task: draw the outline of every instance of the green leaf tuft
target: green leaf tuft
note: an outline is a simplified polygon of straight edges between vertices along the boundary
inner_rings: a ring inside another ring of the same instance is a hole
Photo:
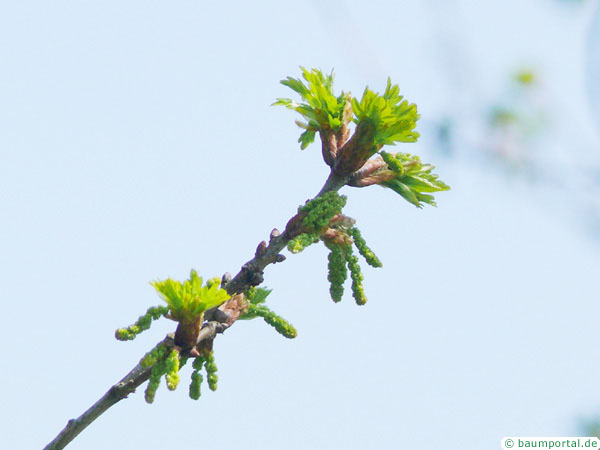
[[[438,175],[431,173],[434,168],[432,164],[423,164],[418,156],[412,155],[405,153],[388,153],[383,150],[380,154],[386,163],[392,173],[393,178],[383,181],[379,184],[395,191],[408,201],[421,209],[424,203],[436,206],[433,195],[428,193],[448,190],[451,188],[442,181],[438,179]]]
[[[307,123],[296,121],[297,125],[305,130],[299,138],[301,149],[305,149],[310,143],[314,142],[316,132],[323,130],[332,130],[337,131],[342,126],[344,119],[344,109],[350,101],[349,96],[343,93],[337,97],[333,92],[333,72],[325,76],[320,70],[312,68],[310,71],[302,67],[302,76],[304,80],[288,77],[280,83],[298,93],[303,100],[302,104],[287,98],[280,98],[272,105],[280,105],[297,112],[305,119]]]
[[[413,130],[419,117],[416,105],[404,100],[399,94],[399,86],[391,84],[391,80],[388,78],[386,90],[382,96],[366,87],[360,102],[353,98],[352,105],[356,124],[366,123],[371,124],[374,128],[373,144],[379,147],[385,145],[393,145],[397,142],[416,142],[420,134]]]
[[[189,320],[194,320],[200,316],[208,309],[219,306],[231,297],[226,290],[220,288],[220,281],[216,278],[209,280],[203,288],[202,283],[202,278],[198,276],[195,270],[191,270],[190,278],[183,283],[169,278],[165,280],[151,283],[168,305],[170,314],[176,321]]]
[[[255,304],[259,304],[264,303],[269,295],[272,291],[271,289],[261,288],[255,287],[251,287],[245,291],[244,296],[250,303]]]

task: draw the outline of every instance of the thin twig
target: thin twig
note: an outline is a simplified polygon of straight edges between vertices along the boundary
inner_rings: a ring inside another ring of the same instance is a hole
[[[112,406],[132,393],[143,383],[149,379],[151,373],[152,367],[144,368],[138,363],[129,373],[113,386],[93,405],[80,416],[78,418],[69,420],[66,426],[43,450],[58,450],[62,449],[69,443],[97,418]],[[173,346],[173,337],[167,337],[161,342],[167,345]]]
[[[110,388],[104,395],[78,418],[69,420],[65,428],[43,450],[61,450],[67,445],[95,420],[112,406],[122,400],[135,391],[138,387],[149,379],[152,370],[152,366],[145,368],[138,363],[130,372],[117,383]],[[203,328],[200,332],[197,340],[198,344],[204,341],[214,339],[217,333],[221,333],[229,326],[215,321],[211,321],[204,324]],[[157,344],[157,346],[162,344],[169,348],[174,347],[174,338],[171,332],[167,337]]]
[[[350,177],[348,176],[344,177],[337,174],[332,170],[329,176],[324,185],[315,198],[320,196],[328,192],[337,191],[347,184]]]

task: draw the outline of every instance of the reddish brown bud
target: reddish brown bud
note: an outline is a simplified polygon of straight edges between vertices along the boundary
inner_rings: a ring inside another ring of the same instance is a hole
[[[226,285],[231,281],[232,277],[230,273],[229,272],[225,272],[222,277],[221,280],[221,288],[225,288]]]
[[[353,173],[348,182],[348,185],[356,187],[363,187],[379,183],[393,179],[395,176],[394,172],[388,169],[387,165],[381,156],[377,155],[375,157],[367,161],[360,169]]]
[[[325,130],[320,130],[319,132],[322,143],[322,155],[325,162],[328,166],[333,166],[335,161],[338,149],[337,138],[335,134],[332,130],[327,129]]]
[[[321,238],[325,241],[337,245],[341,245],[345,246],[352,245],[353,242],[351,237],[341,230],[330,228],[328,228],[325,232],[321,234]]]
[[[307,214],[303,212],[297,214],[290,219],[286,225],[285,232],[287,238],[292,239],[299,235],[304,231],[303,221]]]
[[[350,128],[346,125],[344,123],[341,127],[340,131],[338,133],[337,142],[337,146],[338,150],[346,143],[350,136],[351,132]]]
[[[329,227],[333,227],[335,226],[348,228],[354,225],[356,221],[355,220],[355,219],[349,217],[342,214],[337,214],[331,219],[329,223]]]
[[[261,241],[257,247],[255,254],[256,257],[260,257],[265,255],[267,250],[267,245],[265,241]]]
[[[231,325],[238,319],[240,315],[247,307],[248,302],[245,299],[243,294],[236,294],[218,308],[228,315],[227,325]]]
[[[348,176],[362,167],[372,155],[376,153],[379,149],[373,143],[375,127],[368,122],[361,122],[357,127],[353,136],[339,151],[333,168],[336,173],[341,176]]]
[[[180,321],[176,329],[174,341],[176,345],[180,346],[185,351],[192,349],[196,344],[203,321],[203,317],[201,314],[200,316],[191,321],[185,320]]]

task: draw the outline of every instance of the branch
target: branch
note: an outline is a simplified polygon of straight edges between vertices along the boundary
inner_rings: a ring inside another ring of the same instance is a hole
[[[43,450],[61,450],[95,420],[112,406],[124,399],[150,378],[152,367],[144,368],[138,363],[127,375],[114,385],[93,405],[78,418],[69,420],[65,428]],[[242,293],[252,286],[260,285],[263,281],[263,271],[267,265],[284,261],[286,256],[280,254],[292,237],[288,228],[298,217],[297,213],[288,223],[286,230],[282,235],[276,228],[271,232],[269,244],[263,241],[257,247],[254,258],[245,263],[235,277],[228,282],[228,276],[223,277],[223,286],[231,296]],[[216,309],[207,314],[207,319],[212,319],[204,324],[197,338],[197,346],[201,343],[211,345],[217,333],[222,333],[234,323],[237,318],[220,309]],[[332,171],[324,186],[315,198],[331,191],[337,191],[346,184],[348,177],[341,177]],[[170,348],[174,346],[174,335],[170,334],[158,344],[163,344]]]
[[[318,130],[322,143],[322,152],[325,162],[331,169],[329,176],[314,200],[331,192],[336,192],[347,184],[357,187],[379,184],[394,190],[410,202],[419,207],[424,203],[434,204],[431,192],[450,189],[431,172],[434,166],[421,163],[418,157],[403,153],[391,154],[383,152],[368,162],[385,145],[393,145],[397,142],[415,142],[419,134],[414,130],[418,116],[415,105],[402,100],[397,86],[388,81],[385,93],[381,95],[366,89],[360,102],[353,100],[348,92],[336,97],[332,92],[333,74],[327,75],[316,69],[302,69],[305,82],[289,77],[281,83],[300,94],[304,103],[282,98],[275,103],[299,112],[308,123],[296,122],[303,130],[299,140],[302,149],[313,142]],[[244,294],[252,287],[260,285],[264,279],[264,269],[270,264],[282,262],[287,258],[280,252],[292,241],[294,252],[301,251],[305,246],[322,240],[327,247],[338,246],[337,258],[332,251],[330,257],[331,293],[334,300],[341,298],[342,286],[347,274],[346,264],[351,272],[353,295],[359,305],[366,302],[361,283],[362,278],[356,257],[351,254],[351,244],[355,244],[368,263],[375,266],[381,265],[357,232],[352,233],[353,220],[340,213],[346,199],[331,195],[299,210],[287,223],[283,233],[274,228],[268,241],[259,242],[252,259],[246,262],[232,279],[229,274],[224,275],[219,286],[231,296],[226,302],[223,292],[206,306],[218,306],[187,319],[185,315],[177,319],[152,308],[131,328],[136,333],[126,334],[126,338],[131,338],[148,327],[149,320],[165,315],[178,321],[177,331],[160,342],[170,350],[166,357],[160,348],[161,359],[155,375],[169,363],[167,378],[176,374],[179,368],[177,357],[196,357],[210,354],[217,333],[222,333],[248,310],[249,303]],[[80,417],[69,421],[66,427],[45,449],[50,450],[63,448],[98,417],[149,379],[156,381],[152,374],[152,367],[145,368],[138,364]],[[273,316],[262,315],[264,319],[286,337],[294,337],[280,330]],[[215,387],[214,370],[205,365],[209,378],[209,386]],[[202,284],[201,280],[193,270],[189,282]],[[353,120],[357,125],[351,138],[349,127]],[[336,267],[344,269],[341,275],[333,272]],[[320,217],[311,217],[312,213],[323,215],[324,224]],[[269,308],[251,305],[264,312]],[[168,385],[174,389],[175,381]],[[210,385],[211,371],[214,380]],[[216,283],[211,279],[210,288]],[[323,109],[312,106],[322,105]]]
[[[144,368],[138,363],[129,373],[113,386],[94,404],[80,416],[78,418],[69,420],[66,426],[43,450],[61,450],[67,445],[94,421],[111,407],[135,391],[138,387],[149,379],[152,371],[152,366]],[[198,336],[197,343],[213,340],[217,333],[222,333],[230,325],[214,321],[211,321],[204,324]],[[174,347],[174,336],[172,332],[168,336],[156,345],[164,344],[168,348]]]
[[[112,406],[135,391],[137,387],[149,379],[153,367],[144,368],[138,363],[129,373],[113,386],[93,405],[80,416],[78,418],[69,420],[66,426],[43,450],[58,450],[62,449],[84,430],[89,425]],[[165,345],[170,338],[172,347],[172,338],[168,337],[162,341]]]
[[[261,284],[264,278],[264,269],[267,265],[276,263],[285,260],[285,256],[280,254],[287,244],[294,236],[290,236],[290,225],[298,218],[297,214],[289,220],[285,231],[282,235],[276,228],[271,233],[268,246],[264,240],[259,245],[256,251],[254,258],[244,264],[236,276],[224,286],[224,287],[230,295],[234,295],[243,292],[252,286],[256,286]],[[315,198],[317,198],[328,192],[337,191],[343,187],[347,182],[349,177],[340,176],[332,170],[327,180]]]

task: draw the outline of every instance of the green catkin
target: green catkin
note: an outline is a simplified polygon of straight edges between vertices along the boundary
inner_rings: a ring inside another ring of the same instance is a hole
[[[357,227],[353,227],[348,230],[349,234],[353,237],[354,243],[358,250],[361,255],[363,256],[367,263],[373,267],[382,267],[382,263],[372,250],[367,246],[366,242],[362,236],[360,231]]]
[[[193,370],[191,377],[191,381],[189,389],[189,395],[191,399],[196,400],[200,399],[201,393],[201,386],[203,379],[203,377],[199,370]]]
[[[140,316],[134,324],[126,328],[121,328],[116,330],[115,335],[116,339],[123,341],[136,339],[134,338],[142,332],[150,328],[152,320],[156,320],[168,313],[168,307],[162,306],[158,306],[154,307],[150,307],[144,315]]]
[[[346,263],[342,248],[336,245],[332,245],[330,248],[330,252],[328,258],[328,280],[330,283],[330,294],[333,301],[337,302],[341,301],[344,290],[343,284],[347,278],[347,272]]]
[[[310,201],[305,205],[299,208],[299,212],[307,214],[302,223],[307,232],[312,233],[318,233],[329,224],[331,218],[340,213],[342,209],[345,205],[347,200],[346,196],[340,196],[336,191],[330,191]]]
[[[153,367],[145,393],[145,398],[146,402],[150,404],[154,402],[156,392],[160,384],[160,380],[162,376],[166,371],[166,366],[164,360],[156,363]]]
[[[355,300],[358,305],[362,305],[366,304],[367,300],[366,296],[365,296],[362,284],[363,276],[358,262],[358,258],[352,254],[351,250],[352,249],[348,248],[349,251],[346,254],[346,260],[348,267],[350,271],[352,282],[352,288],[353,296]]]
[[[149,368],[155,364],[164,356],[166,352],[166,348],[163,344],[159,344],[144,356],[140,362],[140,365],[144,368]]]
[[[207,380],[210,390],[216,391],[217,387],[218,377],[216,373],[218,369],[215,363],[214,352],[211,352],[206,358],[205,367],[207,375]]]
[[[191,376],[191,381],[189,389],[189,397],[195,400],[198,400],[201,394],[201,384],[203,380],[203,376],[200,372],[203,368],[206,361],[205,357],[201,355],[195,358],[192,365],[193,369],[194,369]]]
[[[309,246],[315,243],[319,243],[319,235],[315,233],[303,233],[292,239],[288,242],[287,247],[290,252],[295,254],[299,253]]]
[[[203,367],[206,360],[207,359],[203,356],[199,356],[195,358],[193,363],[192,365],[194,370],[201,370]]]
[[[262,317],[265,322],[273,327],[281,335],[289,339],[294,339],[297,335],[295,327],[272,311],[266,306],[259,306],[250,304],[247,313],[253,315]]]
[[[179,383],[179,371],[180,367],[179,352],[175,349],[173,349],[165,361],[166,375],[165,377],[166,379],[168,389],[172,391],[176,389]]]

